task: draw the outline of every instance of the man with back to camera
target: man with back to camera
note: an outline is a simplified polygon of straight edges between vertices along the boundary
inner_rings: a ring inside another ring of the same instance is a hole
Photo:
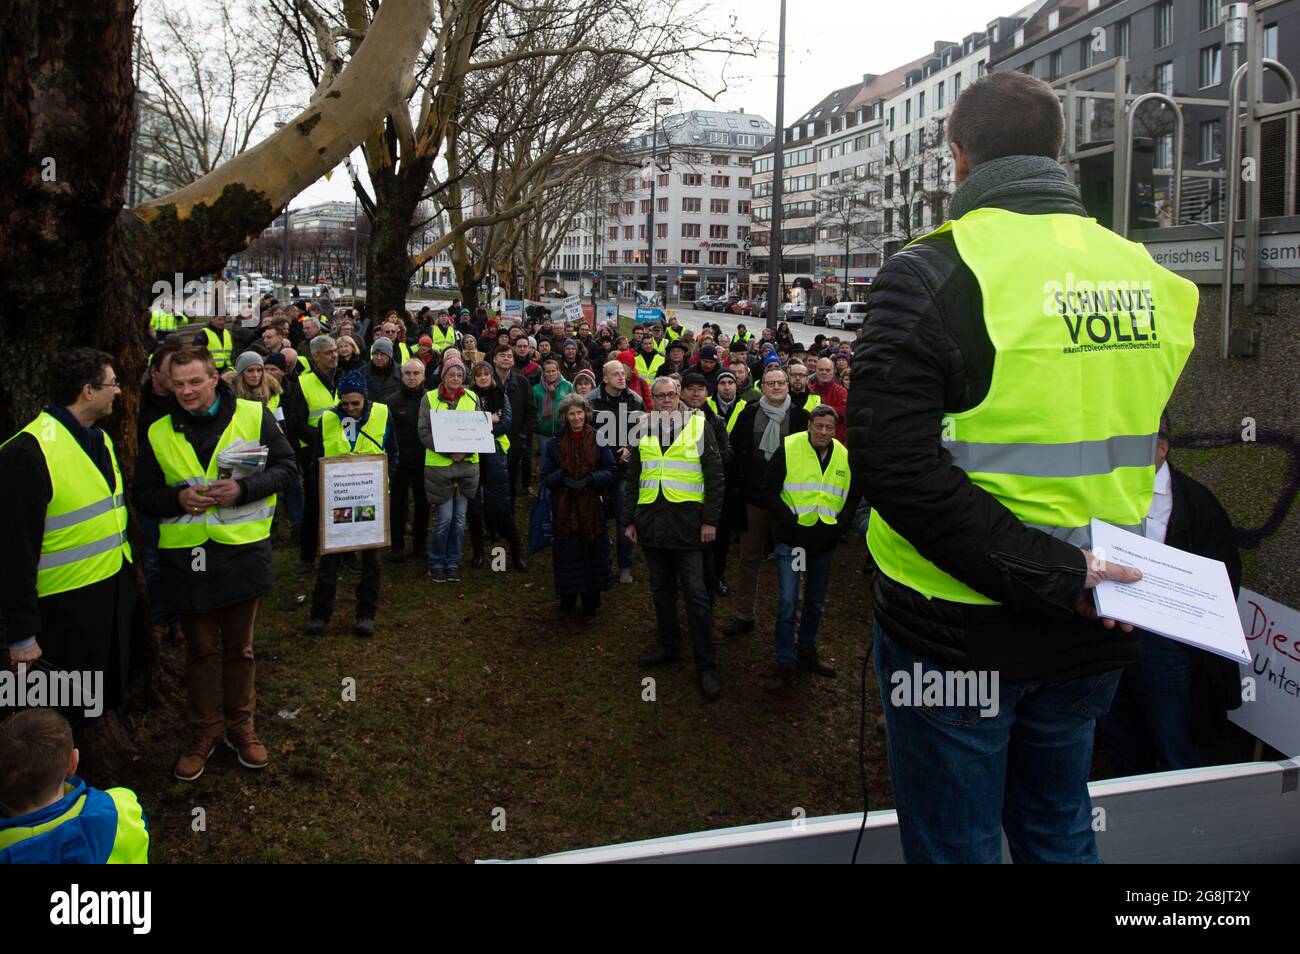
[[[1138,643],[1130,628],[1095,618],[1091,590],[1102,580],[1135,582],[1139,571],[1097,559],[1089,550],[1091,517],[1139,530],[1152,498],[1158,420],[1190,352],[1197,299],[1196,286],[1156,265],[1147,252],[1091,221],[1057,159],[1065,135],[1061,107],[1051,86],[1019,72],[990,74],[969,87],[955,103],[947,128],[958,186],[951,203],[952,220],[891,258],[874,281],[866,325],[854,348],[848,403],[850,465],[873,507],[867,539],[875,564],[875,667],[884,700],[891,773],[905,858],[910,862],[999,862],[1003,830],[1016,862],[1098,862],[1087,783],[1095,718],[1108,709],[1122,668],[1137,659]],[[992,688],[990,705],[910,706],[912,694],[893,692],[914,669],[972,673]]]

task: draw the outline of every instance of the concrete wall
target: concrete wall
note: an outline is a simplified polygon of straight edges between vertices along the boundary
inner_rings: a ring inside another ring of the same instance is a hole
[[[1244,565],[1243,585],[1292,607],[1300,607],[1300,388],[1300,286],[1262,286],[1251,314],[1240,302],[1241,288],[1234,289],[1234,328],[1256,328],[1261,335],[1260,350],[1255,358],[1220,358],[1220,287],[1202,285],[1196,328],[1196,345],[1169,406],[1175,435],[1171,460],[1215,492],[1236,526]],[[1255,422],[1255,441],[1242,440],[1248,417]]]

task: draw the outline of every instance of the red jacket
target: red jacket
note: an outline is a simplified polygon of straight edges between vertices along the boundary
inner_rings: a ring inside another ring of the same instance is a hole
[[[631,349],[617,353],[617,358],[627,369],[628,382],[627,386],[641,396],[648,411],[652,406],[650,385],[639,376],[635,367],[635,354]]]
[[[823,403],[832,407],[839,416],[839,422],[837,427],[836,436],[843,444],[846,440],[846,419],[847,389],[834,381],[824,386],[814,379],[809,386],[810,391],[818,395]]]

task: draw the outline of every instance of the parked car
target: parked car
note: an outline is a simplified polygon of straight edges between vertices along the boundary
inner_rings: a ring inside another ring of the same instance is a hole
[[[711,310],[716,298],[710,295],[705,295],[693,300],[692,307],[696,310]]]
[[[782,305],[780,311],[781,320],[790,321],[803,322],[806,316],[805,306],[790,302]]]
[[[816,307],[807,319],[807,324],[814,325],[826,326],[829,314],[833,310],[831,306],[826,305],[822,305]]]
[[[752,300],[747,299],[742,299],[732,304],[729,310],[734,314],[741,315],[749,315],[753,306]]]
[[[740,300],[739,295],[728,295],[726,296],[720,296],[716,299],[712,310],[716,312],[730,312],[731,306]]]
[[[839,302],[827,317],[827,326],[840,328],[846,330],[857,330],[861,328],[864,322],[867,311],[867,304],[863,302]]]

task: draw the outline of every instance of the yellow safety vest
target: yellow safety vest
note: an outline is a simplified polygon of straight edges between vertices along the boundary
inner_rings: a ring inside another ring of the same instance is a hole
[[[309,423],[314,426],[319,426],[322,415],[337,403],[335,392],[327,388],[317,373],[309,367],[307,371],[298,375],[298,381],[309,412]],[[307,447],[306,442],[299,440],[299,447]]]
[[[455,331],[453,326],[448,325],[445,330],[439,325],[435,323],[430,331],[430,337],[434,348],[441,352],[453,346],[455,342]]]
[[[638,351],[634,362],[637,373],[642,379],[649,380],[655,375],[664,362],[663,356],[656,353],[653,359],[648,364],[644,359],[644,351]]]
[[[461,396],[454,408],[441,402],[440,391],[436,389],[427,393],[427,405],[433,412],[454,411],[479,411],[479,403],[477,397],[468,390]],[[432,467],[448,466],[453,462],[450,457],[426,448],[425,453],[425,467]],[[472,463],[478,463],[479,457],[476,453],[466,457],[465,461]]]
[[[179,317],[163,309],[154,309],[151,313],[150,326],[156,332],[168,333],[176,330],[179,326]]]
[[[661,491],[668,503],[704,502],[704,478],[701,460],[704,438],[705,421],[703,414],[691,414],[666,452],[662,448],[657,434],[648,431],[639,442],[641,469],[639,483],[638,505],[654,503]]]
[[[734,428],[735,424],[748,402],[743,399],[737,399],[726,422],[726,431],[730,434]],[[706,401],[715,414],[719,413],[715,399],[711,397]]]
[[[269,396],[266,407],[272,411],[275,418],[283,430],[284,418],[284,413],[281,404],[282,394],[273,394]]]
[[[822,403],[820,396],[813,392],[809,391],[802,392],[804,399],[802,409],[810,412]],[[794,392],[791,392],[792,399],[796,396]]]
[[[231,358],[233,350],[233,342],[229,330],[223,329],[219,336],[213,329],[204,327],[204,331],[207,342],[207,348],[212,356],[217,369],[219,371],[231,366]]]
[[[843,444],[833,438],[830,458],[824,471],[807,431],[789,435],[784,441],[786,471],[780,498],[797,518],[799,525],[810,527],[818,523],[835,524],[848,498],[851,483],[847,451]]]
[[[412,352],[406,343],[402,342],[396,342],[401,365],[406,363],[412,356]]]
[[[353,454],[376,454],[385,453],[384,441],[389,417],[387,405],[372,401],[369,417],[364,425],[350,418],[353,425],[351,429],[355,436],[350,441],[343,418],[335,413],[326,413],[321,420],[324,456],[331,457]]]
[[[931,233],[951,232],[960,256],[980,283],[986,329],[997,354],[988,395],[977,407],[944,417],[944,446],[958,467],[1026,524],[1083,548],[1090,544],[1090,521],[1093,517],[1140,532],[1153,495],[1158,421],[1192,348],[1197,286],[1157,265],[1144,246],[1126,240],[1089,219],[1069,214],[1026,215],[981,207]],[[970,604],[996,603],[932,564],[873,509],[867,541],[879,570],[925,596]]]
[[[746,331],[744,334],[738,333],[734,336],[734,340],[739,340],[747,345],[750,341],[754,339],[754,336],[752,332]]]
[[[127,536],[127,512],[124,495],[124,485],[112,444],[106,433],[103,438],[112,462],[116,490],[110,491],[104,476],[68,429],[55,417],[43,411],[21,431],[34,437],[44,456],[53,494],[47,504],[40,556],[37,567],[36,588],[39,598],[88,586],[115,575],[124,561],[133,559]]]
[[[200,466],[196,452],[184,434],[174,429],[170,415],[162,417],[149,428],[148,438],[168,486],[178,490],[186,486],[204,486],[219,479],[218,456],[223,449],[239,439],[260,445],[264,407],[259,401],[236,400],[235,412],[214,449],[206,470]],[[209,540],[226,545],[246,545],[269,538],[277,496],[272,495],[264,499],[230,507],[212,507],[200,514],[188,513],[160,520],[159,549],[185,549],[201,545]]]

